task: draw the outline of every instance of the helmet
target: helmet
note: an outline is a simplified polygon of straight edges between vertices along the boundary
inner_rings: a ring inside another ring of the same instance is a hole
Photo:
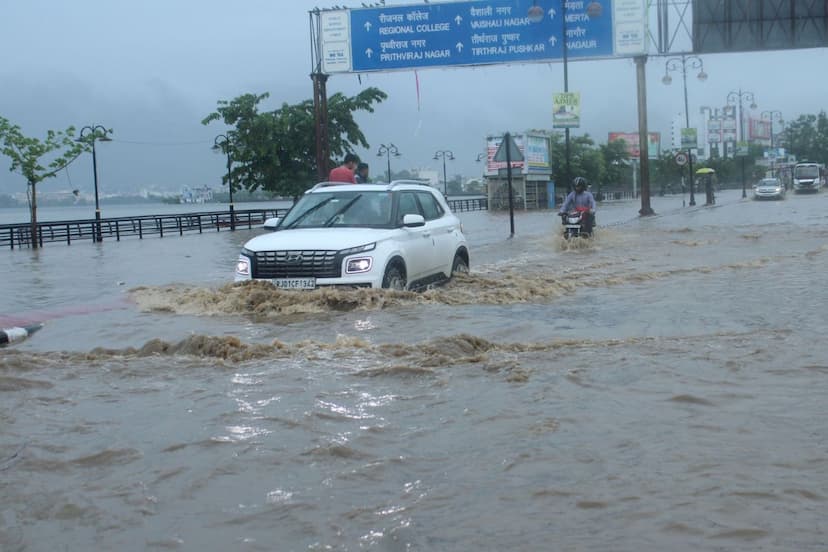
[[[573,186],[576,190],[581,189],[581,190],[585,190],[588,188],[588,184],[587,180],[583,177],[578,177],[574,178],[573,182]]]

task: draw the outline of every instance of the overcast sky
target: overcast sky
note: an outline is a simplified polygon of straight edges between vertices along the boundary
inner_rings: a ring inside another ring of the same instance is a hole
[[[100,192],[154,188],[178,191],[184,186],[219,186],[226,159],[210,150],[215,136],[226,129],[218,122],[205,127],[199,122],[217,107],[217,102],[248,93],[271,93],[264,110],[312,98],[310,45],[308,9],[325,8],[344,2],[288,0],[241,0],[231,3],[214,0],[0,0],[0,115],[21,126],[25,134],[43,139],[47,130],[98,124],[114,129],[113,142],[97,144]],[[448,174],[479,175],[483,166],[474,160],[484,150],[486,134],[551,127],[551,94],[564,89],[561,63],[419,70],[420,108],[413,71],[333,75],[328,81],[328,92],[351,95],[368,86],[376,86],[390,95],[373,114],[361,114],[358,120],[372,148],[357,152],[371,164],[373,176],[385,171],[385,158],[376,157],[378,145],[393,142],[403,155],[391,161],[394,170],[424,167],[443,169],[432,157],[437,149],[453,150],[457,160],[449,163]],[[745,54],[703,55],[706,82],[688,78],[691,125],[701,106],[722,107],[730,90],[752,91],[760,111],[780,110],[786,120],[828,108],[828,48]],[[569,90],[582,92],[582,125],[572,135],[587,133],[603,144],[609,131],[636,132],[637,124],[635,65],[630,59],[573,62],[569,64]],[[671,86],[662,85],[666,57],[650,57],[647,66],[648,117],[650,130],[661,132],[666,142],[676,116],[684,113],[681,75],[674,72]],[[57,178],[40,185],[39,190],[79,189],[92,193],[92,155],[84,155]],[[8,159],[0,156],[0,192],[25,191],[23,178],[7,171]],[[389,0],[388,6],[413,3]]]

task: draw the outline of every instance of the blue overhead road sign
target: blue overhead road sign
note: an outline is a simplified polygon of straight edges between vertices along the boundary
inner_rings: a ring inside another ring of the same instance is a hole
[[[459,2],[364,8],[350,10],[351,71],[356,72],[437,66],[469,65],[557,60],[562,58],[562,0],[475,0]],[[613,55],[613,12],[611,0],[566,0],[567,54],[569,58],[609,57]]]

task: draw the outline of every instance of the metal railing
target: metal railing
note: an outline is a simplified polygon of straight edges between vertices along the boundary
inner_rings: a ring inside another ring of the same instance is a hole
[[[162,237],[176,234],[180,236],[186,233],[202,233],[206,231],[231,230],[231,215],[228,211],[202,212],[180,214],[148,215],[100,219],[100,231],[102,239],[119,241],[123,238],[134,237],[141,239],[152,236]],[[38,222],[35,236],[40,248],[46,243],[64,243],[68,245],[74,242],[95,241],[97,220],[91,219]],[[16,248],[31,247],[32,235],[30,223],[0,224],[0,248]],[[235,210],[235,227],[251,229],[264,223],[267,218],[284,216],[289,209],[261,209]],[[489,205],[485,197],[471,199],[453,199],[448,201],[452,210],[457,212],[479,210],[486,210]]]
[[[480,210],[488,210],[488,199],[484,197],[482,198],[456,199],[447,200],[449,206],[453,212],[460,212]]]
[[[220,212],[203,212],[180,214],[150,215],[100,219],[100,231],[103,239],[114,239],[119,242],[123,238],[136,236],[140,239],[151,236],[180,235],[197,232],[231,230],[231,214],[227,211]],[[38,222],[35,236],[39,244],[60,242],[70,244],[75,241],[95,241],[97,220],[91,219]],[[0,224],[0,248],[31,247],[32,235],[30,223]],[[235,228],[251,228],[263,224],[266,219],[284,215],[288,209],[261,209],[235,210]]]

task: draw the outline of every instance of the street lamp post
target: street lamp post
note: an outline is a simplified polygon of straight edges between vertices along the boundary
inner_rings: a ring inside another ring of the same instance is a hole
[[[707,79],[707,75],[704,71],[703,66],[703,61],[697,56],[688,56],[682,55],[679,57],[671,58],[666,61],[665,68],[665,74],[661,81],[667,86],[673,81],[668,72],[681,70],[683,84],[685,119],[685,128],[690,128],[688,100],[687,79],[687,72],[688,66],[692,69],[700,69],[697,78],[702,82]],[[687,152],[690,190],[690,198],[689,205],[692,206],[696,205],[694,193],[694,179],[692,155],[691,148],[687,147]]]
[[[397,147],[393,143],[389,143],[389,145],[381,144],[378,150],[377,156],[381,157],[386,154],[387,158],[387,180],[389,184],[391,181],[391,165],[390,161],[391,155],[398,157],[401,155]]]
[[[107,136],[110,131],[101,125],[84,126],[80,131],[78,142],[90,141],[92,146],[93,166],[94,194],[95,198],[95,234],[94,239],[97,243],[102,241],[101,221],[101,215],[99,203],[99,193],[97,171],[96,152],[95,141],[102,141],[104,142],[112,140]]]
[[[227,162],[227,177],[229,192],[229,200],[230,226],[231,230],[235,231],[235,220],[233,194],[233,187],[231,167],[232,163],[229,138],[224,134],[219,134],[214,141],[214,149],[218,151],[222,151],[226,154]]]
[[[439,150],[435,152],[434,159],[438,160],[442,158],[443,164],[444,186],[444,196],[448,197],[447,196],[447,182],[446,163],[446,159],[453,160],[455,159],[453,152],[449,150]]]
[[[761,118],[764,120],[768,120],[770,125],[770,137],[771,159],[771,175],[775,177],[775,165],[776,153],[774,145],[774,120],[778,120],[784,126],[784,122],[781,111],[777,110],[770,110],[761,112]]]
[[[743,91],[741,88],[737,91],[731,91],[727,96],[727,105],[734,105],[738,102],[739,130],[739,142],[743,143],[747,142],[744,136],[743,100],[751,102],[751,109],[757,108],[753,92]],[[741,159],[742,197],[747,198],[746,189],[745,166],[745,158],[746,154],[743,150],[740,155]],[[737,154],[739,154],[739,147],[737,142]]]

